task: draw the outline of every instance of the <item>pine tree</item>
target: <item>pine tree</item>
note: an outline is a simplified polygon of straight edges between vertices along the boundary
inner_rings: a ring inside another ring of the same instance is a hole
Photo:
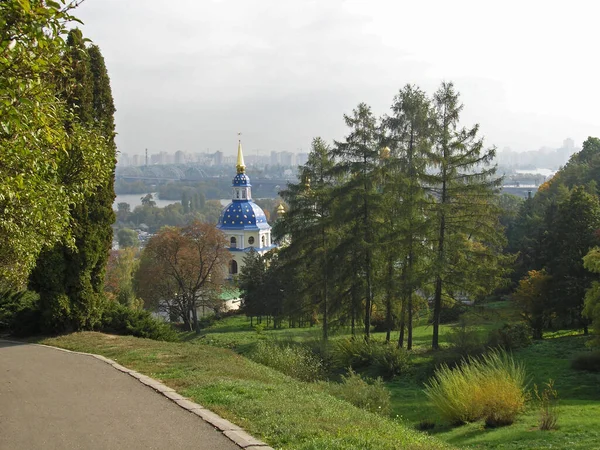
[[[452,83],[443,83],[432,99],[435,112],[435,140],[431,158],[436,172],[427,176],[430,190],[436,200],[430,216],[435,219],[436,231],[433,241],[437,252],[433,267],[435,283],[432,348],[439,348],[439,328],[443,297],[456,302],[456,296],[462,294],[482,280],[476,270],[485,267],[493,273],[494,258],[502,244],[502,236],[498,223],[498,210],[491,200],[502,179],[495,177],[496,166],[490,166],[495,155],[495,148],[484,149],[482,139],[478,137],[478,125],[468,129],[459,128],[462,105]],[[484,246],[473,246],[469,242],[485,242]]]

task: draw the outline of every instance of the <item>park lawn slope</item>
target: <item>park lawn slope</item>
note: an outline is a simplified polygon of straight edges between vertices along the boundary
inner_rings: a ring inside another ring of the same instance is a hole
[[[227,349],[187,342],[161,342],[127,336],[118,336],[89,332],[82,332],[44,340],[39,342],[71,350],[100,354],[136,371],[160,380],[180,393],[205,406],[277,448],[294,449],[345,449],[356,448],[377,450],[398,449],[441,449],[450,447],[436,439],[408,428],[401,423],[364,411],[325,393],[315,385],[297,381],[276,371],[251,361]]]

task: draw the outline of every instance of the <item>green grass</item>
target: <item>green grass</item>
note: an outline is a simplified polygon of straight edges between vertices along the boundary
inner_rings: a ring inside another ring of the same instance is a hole
[[[448,448],[447,444],[410,428],[397,421],[367,412],[325,393],[318,384],[300,382],[239,355],[228,349],[205,345],[197,341],[169,343],[131,337],[86,332],[45,339],[41,343],[79,351],[101,354],[142,373],[162,381],[182,394],[207,407],[275,447],[289,449],[368,449],[379,450],[407,448],[412,449],[429,449]]]
[[[545,334],[543,341],[534,343],[529,347],[514,352],[515,359],[524,363],[529,377],[529,388],[535,383],[540,387],[550,379],[554,379],[559,398],[560,415],[558,421],[559,429],[554,431],[541,431],[537,429],[539,409],[530,401],[525,412],[513,425],[494,429],[487,429],[482,421],[453,428],[443,420],[424,394],[423,385],[433,356],[429,350],[432,327],[422,322],[414,328],[415,363],[416,367],[412,376],[398,378],[385,384],[391,391],[391,416],[410,427],[416,427],[422,421],[435,421],[436,427],[430,431],[436,437],[460,448],[503,449],[600,449],[600,428],[597,424],[600,413],[600,374],[576,371],[570,368],[570,359],[585,349],[586,338],[576,331],[564,330]],[[320,338],[320,327],[296,329],[264,330],[260,335],[250,328],[249,321],[244,317],[233,317],[205,331],[205,339],[218,346],[226,343],[230,347],[242,350],[258,339],[293,340],[312,340]],[[518,314],[507,301],[498,301],[473,309],[465,317],[468,324],[480,332],[482,336],[504,324],[518,321]],[[446,335],[453,325],[441,325],[440,336],[442,346],[448,346]],[[348,330],[339,330],[334,334],[333,339],[350,334]],[[373,333],[373,339],[383,340],[386,333]],[[398,336],[397,332],[391,336],[394,341]]]

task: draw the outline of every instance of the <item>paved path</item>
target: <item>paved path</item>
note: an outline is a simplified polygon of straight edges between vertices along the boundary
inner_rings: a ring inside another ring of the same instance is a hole
[[[238,446],[197,416],[185,410],[135,379],[92,357],[64,352],[43,346],[10,344],[0,341],[0,450],[42,450],[161,449],[240,450]]]

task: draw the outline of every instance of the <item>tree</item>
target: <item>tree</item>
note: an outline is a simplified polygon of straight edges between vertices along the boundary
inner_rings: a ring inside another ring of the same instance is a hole
[[[334,172],[343,177],[343,181],[336,189],[333,195],[338,197],[337,216],[335,220],[355,232],[342,235],[340,245],[357,253],[361,261],[359,276],[364,276],[365,281],[364,292],[364,327],[366,340],[370,339],[371,316],[375,298],[374,271],[375,235],[376,223],[381,203],[377,189],[378,185],[380,164],[380,135],[377,125],[377,121],[373,115],[370,107],[361,102],[351,115],[344,115],[345,122],[351,131],[344,141],[336,142],[332,152],[337,162]],[[357,277],[357,272],[346,271],[347,277]]]
[[[600,345],[600,283],[596,278],[586,292],[583,313],[586,318],[590,320],[597,336],[594,342],[596,345]],[[600,273],[600,247],[593,247],[583,259],[584,267],[589,271],[595,274]]]
[[[16,287],[25,284],[40,252],[60,242],[73,246],[71,205],[79,202],[99,186],[104,184],[110,175],[111,155],[107,152],[104,139],[76,122],[68,128],[64,125],[73,122],[73,114],[61,93],[65,79],[69,77],[71,69],[63,57],[66,45],[62,38],[67,24],[77,20],[72,14],[73,4],[62,6],[55,2],[37,2],[17,0],[0,1],[0,152],[2,156],[0,167],[0,278]],[[78,155],[78,166],[73,171],[68,163],[73,153]]]
[[[122,228],[117,232],[117,236],[119,248],[123,249],[129,247],[137,247],[139,244],[138,236],[137,232],[128,228]]]
[[[464,282],[472,282],[474,273],[469,271],[470,267],[478,269],[474,262],[482,256],[492,265],[503,244],[501,230],[498,223],[498,210],[492,199],[502,179],[495,177],[496,166],[490,166],[496,153],[494,148],[484,149],[482,139],[478,137],[479,126],[475,126],[469,129],[459,128],[462,105],[452,83],[443,83],[432,99],[435,113],[435,139],[431,158],[435,171],[428,178],[429,188],[436,200],[430,216],[435,219],[436,235],[432,241],[436,247],[436,256],[433,267],[435,279],[432,348],[439,349],[439,331],[440,315],[444,297],[450,301],[454,301],[454,294],[459,293],[465,288]],[[479,241],[486,245],[474,247],[469,250],[462,246],[452,245],[454,241],[461,241],[465,239]],[[451,253],[451,249],[473,252],[470,259],[459,258]],[[467,262],[467,266],[458,271],[451,263],[452,260]]]
[[[131,213],[131,208],[129,204],[125,202],[119,202],[117,205],[117,217],[119,221],[124,222],[128,220]]]
[[[156,202],[153,199],[153,195],[149,193],[143,197],[141,197],[141,205],[144,206],[150,207],[154,207],[156,206]]]
[[[286,235],[290,238],[290,244],[282,249],[280,256],[282,264],[293,265],[296,271],[302,278],[303,294],[312,298],[314,304],[320,311],[323,322],[323,339],[328,340],[329,322],[332,308],[331,299],[332,244],[334,231],[332,224],[332,194],[333,180],[331,174],[333,163],[329,146],[320,138],[315,138],[306,164],[301,169],[303,178],[298,184],[290,183],[281,195],[289,206],[288,211],[276,225],[275,232],[279,239]]]
[[[150,239],[142,253],[140,266],[136,273],[135,280],[136,291],[149,307],[167,312],[170,316],[179,317],[192,329],[199,331],[197,308],[220,291],[226,265],[230,259],[230,254],[226,248],[227,242],[224,235],[212,225],[195,221],[184,227],[166,227]]]
[[[584,296],[594,277],[584,266],[584,258],[592,248],[600,242],[597,231],[600,227],[600,206],[597,197],[588,193],[583,186],[573,188],[568,198],[558,204],[557,212],[555,219],[548,231],[549,237],[547,243],[548,261],[546,265],[547,271],[553,277],[552,288],[552,302],[549,306],[563,324],[568,325],[582,326],[587,335],[587,322],[582,314]]]
[[[133,287],[133,276],[139,264],[139,260],[136,257],[136,250],[132,247],[119,250],[112,250],[109,255],[106,272],[105,283],[105,290],[110,300],[115,300],[128,307],[135,309],[139,309],[143,304],[141,300],[136,298]]]
[[[538,271],[534,270],[529,272],[527,276],[520,281],[518,287],[512,297],[517,304],[521,312],[522,317],[528,323],[532,330],[534,339],[542,339],[544,327],[548,324],[549,312],[548,303],[550,292],[550,284],[551,278],[544,270]]]
[[[415,86],[407,85],[397,94],[391,107],[392,115],[384,119],[383,126],[386,136],[385,140],[390,147],[390,155],[382,159],[387,173],[383,189],[384,195],[388,200],[386,204],[385,229],[382,246],[386,255],[387,275],[385,283],[388,287],[386,297],[387,323],[388,321],[386,340],[389,341],[392,324],[391,316],[396,267],[401,265],[401,295],[402,299],[401,327],[398,345],[403,346],[405,312],[407,313],[407,349],[412,349],[413,297],[416,290],[421,287],[424,277],[418,267],[423,265],[424,254],[427,250],[428,223],[427,210],[430,202],[424,188],[431,142],[432,127],[430,103],[425,93]]]
[[[107,159],[106,164],[109,174],[93,191],[71,206],[75,248],[68,248],[61,244],[41,255],[37,262],[38,266],[31,276],[30,285],[39,292],[47,329],[53,330],[93,328],[100,318],[104,293],[105,269],[113,235],[111,226],[115,219],[112,207],[114,199],[114,172],[116,161],[116,147],[114,141],[114,107],[106,68],[98,47],[87,48],[80,30],[74,29],[69,32],[67,40],[67,50],[64,55],[70,67],[69,77],[63,80],[65,87],[62,94],[74,115],[66,124],[67,130],[79,125],[102,138]],[[74,148],[63,162],[63,177],[67,179],[79,170],[83,149]],[[57,279],[62,280],[62,285],[55,284]]]

